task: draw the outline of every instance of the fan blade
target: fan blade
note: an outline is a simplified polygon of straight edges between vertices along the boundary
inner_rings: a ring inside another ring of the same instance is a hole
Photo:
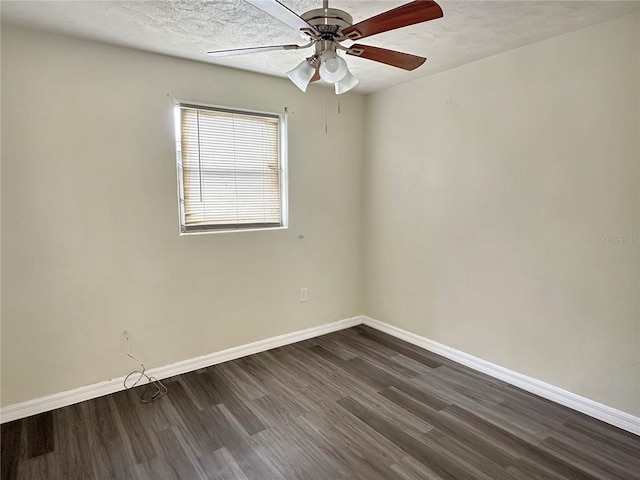
[[[318,33],[315,27],[314,27],[283,4],[276,0],[244,0],[248,3],[295,29],[302,31],[309,31],[314,33]]]
[[[221,57],[239,55],[249,54],[283,50],[295,50],[304,47],[294,44],[288,45],[281,45],[265,46],[245,48],[223,50],[213,51],[207,52],[208,55],[215,57]]]
[[[382,63],[410,71],[415,69],[422,65],[426,60],[426,58],[391,50],[358,44],[354,44],[348,49],[347,54]]]
[[[416,0],[365,20],[342,30],[342,35],[347,38],[354,40],[374,35],[391,30],[443,17],[443,13],[441,8],[434,0]]]

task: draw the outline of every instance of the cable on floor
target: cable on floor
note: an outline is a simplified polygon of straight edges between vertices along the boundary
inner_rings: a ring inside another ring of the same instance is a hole
[[[146,369],[142,361],[138,358],[130,353],[129,338],[128,332],[124,331],[127,342],[127,356],[136,361],[140,364],[140,370],[135,370],[131,372],[125,377],[123,382],[125,390],[129,390],[137,386],[143,379],[147,379],[147,385],[143,390],[140,399],[142,403],[150,403],[168,394],[168,389],[160,380],[146,374]],[[127,385],[127,381],[135,375],[139,376],[131,385]]]

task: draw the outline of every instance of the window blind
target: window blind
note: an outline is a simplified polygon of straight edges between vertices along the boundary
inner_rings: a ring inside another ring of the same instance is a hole
[[[280,138],[281,118],[277,115],[248,113],[209,108],[180,105],[180,120],[179,157],[182,182],[182,232],[215,229],[262,228],[282,226],[282,170]]]

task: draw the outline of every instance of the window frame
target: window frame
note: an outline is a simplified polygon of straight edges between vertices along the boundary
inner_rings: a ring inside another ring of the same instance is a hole
[[[179,226],[179,235],[196,235],[218,233],[240,232],[288,229],[288,116],[285,108],[285,113],[280,113],[208,104],[198,102],[174,100],[174,115],[176,162]],[[279,183],[280,225],[261,226],[258,224],[233,224],[217,225],[213,224],[197,225],[186,225],[184,186],[184,174],[182,166],[182,108],[187,108],[216,111],[225,113],[274,118],[278,119],[278,163]]]

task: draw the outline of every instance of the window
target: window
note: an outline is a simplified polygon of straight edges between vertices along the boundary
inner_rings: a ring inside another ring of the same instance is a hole
[[[286,227],[286,115],[234,110],[224,108],[180,103],[175,106],[176,128],[177,162],[181,233],[199,233],[203,232]]]

